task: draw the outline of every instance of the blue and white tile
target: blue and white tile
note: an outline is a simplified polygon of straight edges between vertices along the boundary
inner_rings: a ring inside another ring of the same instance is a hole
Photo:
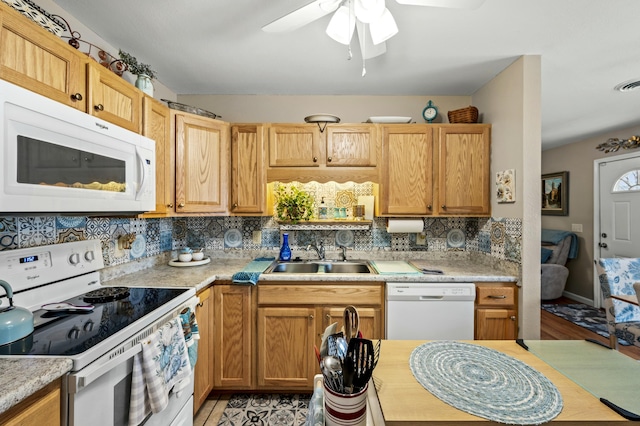
[[[243,240],[242,235],[242,231],[239,229],[233,228],[225,231],[224,238],[224,249],[231,248],[242,248]]]
[[[129,252],[131,259],[138,259],[146,256],[146,239],[142,234],[138,234],[135,239],[131,245]]]
[[[72,228],[83,228],[87,226],[87,216],[56,216],[56,227],[59,231],[63,229]]]
[[[372,229],[372,235],[373,247],[391,247],[391,235],[384,229]]]
[[[62,243],[80,241],[86,240],[85,234],[84,232],[84,228],[65,228],[58,231],[58,239],[57,243]]]
[[[35,247],[44,245],[55,244],[57,241],[57,235],[54,217],[46,216],[38,216],[34,217],[22,217],[18,218],[18,242],[19,248]]]
[[[262,247],[266,248],[273,247],[279,247],[280,238],[280,234],[279,230],[275,229],[262,229],[262,239],[261,243]]]
[[[18,248],[18,226],[16,217],[0,217],[0,250],[10,250]]]
[[[109,218],[88,218],[86,226],[85,233],[87,239],[98,239],[102,241],[106,241],[111,239],[110,224]]]

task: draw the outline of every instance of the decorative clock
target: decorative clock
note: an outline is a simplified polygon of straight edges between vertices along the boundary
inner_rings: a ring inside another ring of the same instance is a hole
[[[433,120],[437,117],[438,113],[438,108],[433,104],[431,100],[429,100],[427,106],[424,108],[422,113],[423,117],[428,123],[432,123]]]

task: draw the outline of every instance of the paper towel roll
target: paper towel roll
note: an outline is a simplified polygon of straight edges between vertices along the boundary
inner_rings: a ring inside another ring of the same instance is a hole
[[[387,225],[387,233],[419,233],[423,231],[424,225],[424,221],[421,219],[389,219]]]

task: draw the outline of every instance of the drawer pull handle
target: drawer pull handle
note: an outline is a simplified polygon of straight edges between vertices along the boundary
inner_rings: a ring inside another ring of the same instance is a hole
[[[493,299],[505,299],[508,297],[505,295],[489,295],[488,298]]]

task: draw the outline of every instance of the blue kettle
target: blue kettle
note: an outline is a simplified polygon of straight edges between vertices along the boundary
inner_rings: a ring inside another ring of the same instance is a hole
[[[13,292],[11,287],[6,281],[0,280],[0,286],[5,289],[7,298],[10,306],[0,307],[0,345],[4,345],[21,339],[30,335],[34,330],[34,321],[32,312],[24,308],[13,306]]]

